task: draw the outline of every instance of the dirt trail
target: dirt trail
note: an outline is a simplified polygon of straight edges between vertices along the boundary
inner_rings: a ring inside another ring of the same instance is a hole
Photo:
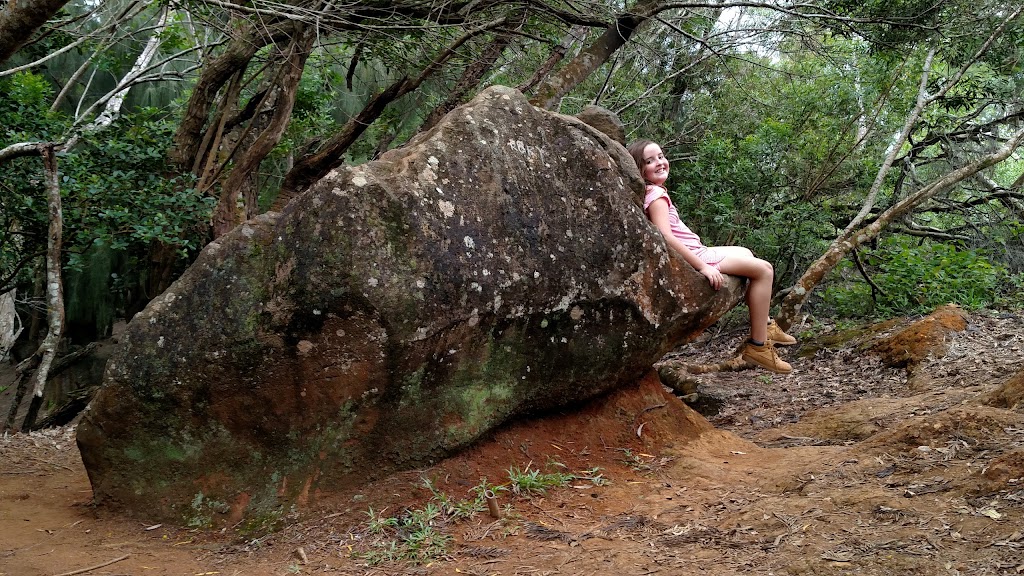
[[[875,352],[878,342],[898,335],[911,322],[894,323],[829,341],[827,329],[789,353],[797,369],[787,377],[749,371],[700,375],[701,393],[721,400],[721,412],[704,420],[652,378],[570,414],[555,414],[508,427],[466,453],[425,469],[403,473],[353,492],[320,499],[316,508],[295,514],[281,530],[263,536],[237,527],[213,531],[154,525],[94,508],[71,428],[0,438],[0,576],[52,576],[94,567],[90,575],[479,574],[642,574],[1024,574],[1024,448],[1024,377],[1019,372],[1024,319],[979,313],[968,316],[966,329],[929,332],[919,325],[908,334],[922,343],[945,343],[908,368],[886,367]],[[485,513],[440,527],[455,540],[449,556],[424,565],[388,564],[371,567],[351,556],[373,539],[366,528],[367,510],[420,509],[430,496],[421,479],[455,498],[468,498],[483,476],[495,485],[507,480],[509,467],[530,467],[606,478],[609,484],[578,479],[566,487],[528,498],[499,494],[506,517],[496,522]],[[709,334],[705,341],[680,349],[674,356],[700,362],[721,360],[737,345],[739,334]]]

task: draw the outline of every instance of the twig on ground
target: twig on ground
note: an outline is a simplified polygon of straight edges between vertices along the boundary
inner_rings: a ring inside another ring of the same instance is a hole
[[[72,576],[89,572],[115,563],[127,559],[131,554],[126,554],[119,557],[93,566],[59,574],[55,576]]]

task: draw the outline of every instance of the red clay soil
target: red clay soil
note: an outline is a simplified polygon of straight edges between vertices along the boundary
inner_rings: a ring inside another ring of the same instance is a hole
[[[929,357],[940,357],[945,355],[951,334],[962,331],[966,328],[966,311],[954,305],[947,305],[937,309],[922,320],[914,323],[902,330],[877,342],[873,348],[873,352],[881,357],[882,361],[888,366],[901,367],[918,364]]]
[[[706,419],[687,407],[649,375],[640,384],[579,408],[512,424],[458,456],[348,492],[321,497],[314,505],[280,520],[279,530],[263,534],[237,526],[216,530],[156,525],[91,506],[89,485],[73,443],[73,427],[0,439],[0,576],[113,575],[455,574],[490,575],[603,574],[625,575],[670,574],[1018,574],[1024,571],[1024,418],[1021,409],[987,405],[980,400],[1005,386],[1019,369],[1024,320],[1010,315],[965,314],[966,329],[943,332],[945,356],[928,355],[918,365],[928,389],[909,390],[905,371],[888,367],[862,341],[837,344],[801,359],[799,348],[788,353],[796,368],[790,376],[775,376],[754,370],[701,375],[700,391],[724,400],[721,412]],[[489,485],[508,484],[509,468],[570,472],[577,477],[566,486],[531,496],[500,492],[501,520],[482,512],[460,521],[435,519],[434,527],[452,539],[447,553],[418,564],[399,562],[370,565],[364,555],[375,537],[367,523],[369,509],[386,516],[423,508],[432,497],[423,480],[454,499],[467,499],[486,476]],[[728,356],[742,335],[720,334],[676,353],[705,364]],[[912,325],[909,321],[869,338],[880,341]],[[830,336],[828,326],[815,326],[822,336]]]

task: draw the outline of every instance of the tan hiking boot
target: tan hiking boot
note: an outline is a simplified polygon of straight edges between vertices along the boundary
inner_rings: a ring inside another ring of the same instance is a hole
[[[742,354],[742,358],[746,361],[759,366],[769,371],[780,374],[789,374],[792,370],[792,366],[780,358],[774,348],[771,341],[767,341],[764,345],[758,346],[750,342],[745,344]]]
[[[767,330],[767,338],[776,345],[787,346],[796,344],[797,342],[796,338],[784,332],[773,319],[768,325]]]

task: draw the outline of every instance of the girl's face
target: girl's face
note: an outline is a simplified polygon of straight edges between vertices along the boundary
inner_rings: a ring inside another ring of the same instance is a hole
[[[659,145],[652,143],[645,147],[643,153],[643,159],[642,176],[646,182],[661,186],[666,182],[669,172],[669,163],[665,157]]]

